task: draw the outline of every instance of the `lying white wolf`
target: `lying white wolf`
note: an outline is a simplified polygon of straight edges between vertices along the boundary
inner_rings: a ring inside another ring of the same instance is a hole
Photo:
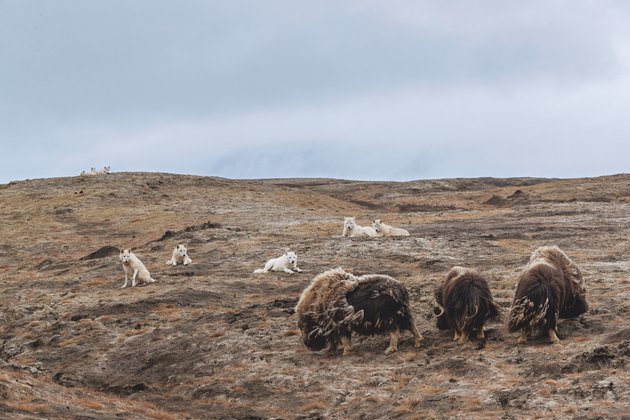
[[[372,226],[376,232],[378,236],[408,236],[410,235],[408,231],[404,229],[400,228],[396,228],[389,225],[383,223],[381,219],[374,219]]]
[[[345,217],[344,222],[344,227],[343,231],[342,236],[355,237],[366,236],[373,237],[377,236],[376,231],[371,227],[363,227],[356,224],[354,217]]]
[[[193,262],[187,253],[187,247],[182,244],[178,244],[174,249],[170,260],[165,263],[168,265],[176,266],[179,263],[185,266]]]
[[[152,283],[156,281],[151,276],[149,272],[141,261],[132,253],[131,249],[121,250],[119,255],[125,274],[125,282],[122,288],[127,286],[129,274],[131,275],[132,281],[131,287],[136,287],[136,278],[145,283]]]
[[[283,255],[277,258],[268,260],[263,269],[258,269],[253,272],[256,273],[265,273],[271,271],[283,271],[290,274],[294,274],[294,272],[302,272],[302,270],[297,267],[297,254],[294,252],[285,252]]]

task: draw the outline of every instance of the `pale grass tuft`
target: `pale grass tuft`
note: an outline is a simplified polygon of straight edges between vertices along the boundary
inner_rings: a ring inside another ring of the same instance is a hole
[[[228,329],[227,328],[224,328],[209,332],[207,335],[212,338],[216,337],[220,337],[225,335],[227,333]]]

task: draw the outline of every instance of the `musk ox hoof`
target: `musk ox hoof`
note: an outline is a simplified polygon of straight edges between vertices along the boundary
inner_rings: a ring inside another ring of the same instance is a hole
[[[414,347],[416,348],[420,348],[422,344],[422,339],[417,339],[415,342]]]
[[[384,353],[387,354],[391,354],[397,351],[397,348],[388,347],[385,351]]]

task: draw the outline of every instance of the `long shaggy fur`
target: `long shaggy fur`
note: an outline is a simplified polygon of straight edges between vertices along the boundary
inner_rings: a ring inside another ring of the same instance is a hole
[[[546,246],[536,249],[530,258],[529,262],[521,273],[517,285],[508,320],[509,331],[522,331],[525,335],[534,330],[540,330],[548,332],[552,341],[557,341],[555,334],[558,319],[576,317],[588,311],[589,306],[586,296],[586,289],[582,275],[576,264],[557,246]]]
[[[403,284],[388,276],[375,274],[358,277],[338,268],[323,273],[315,277],[312,282],[303,292],[296,307],[296,312],[299,318],[298,322],[304,344],[313,351],[322,350],[328,345],[333,351],[339,343],[344,344],[344,354],[348,351],[352,332],[364,335],[388,333],[397,335],[388,348],[389,352],[395,351],[398,331],[409,330],[415,335],[418,343],[421,337],[416,328],[409,305],[409,295]]]
[[[472,333],[476,332],[479,339],[483,339],[483,327],[488,320],[500,321],[501,317],[501,311],[494,301],[486,279],[474,270],[456,266],[449,271],[446,278],[434,291],[435,301],[440,309],[436,315],[436,324],[439,329],[453,329],[455,333],[455,338],[459,340],[460,344],[467,342]]]

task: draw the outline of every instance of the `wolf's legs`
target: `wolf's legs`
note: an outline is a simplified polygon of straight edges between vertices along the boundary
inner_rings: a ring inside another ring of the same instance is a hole
[[[136,282],[136,278],[138,274],[139,270],[136,268],[133,273],[132,278],[132,287],[135,287],[137,283]]]

